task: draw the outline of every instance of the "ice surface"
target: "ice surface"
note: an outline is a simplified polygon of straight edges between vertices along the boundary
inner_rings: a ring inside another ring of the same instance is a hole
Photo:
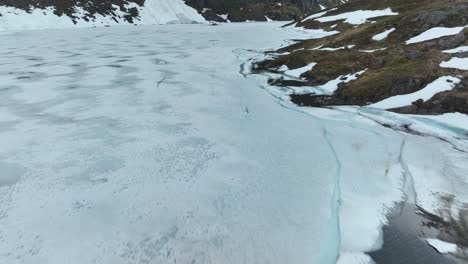
[[[336,229],[326,229],[333,213],[330,207],[335,181],[336,162],[328,144],[324,140],[320,122],[311,121],[308,116],[282,108],[259,88],[257,80],[239,75],[239,65],[256,54],[243,49],[263,49],[277,47],[294,34],[281,30],[278,23],[253,24],[249,23],[213,27],[206,25],[180,25],[62,30],[26,31],[2,36],[0,64],[0,116],[10,117],[0,123],[0,171],[13,171],[0,187],[0,225],[7,228],[0,228],[0,263],[62,264],[67,263],[302,263],[333,259],[338,255]],[[335,245],[323,244],[324,239]]]
[[[265,87],[267,76],[244,76],[248,59],[264,55],[258,51],[284,45],[284,39],[301,37],[305,34],[279,28],[280,23],[232,23],[214,27],[206,25],[178,25],[31,31],[2,34],[0,51],[0,227],[0,251],[0,263],[17,264],[110,263],[292,263],[366,263],[369,259],[363,252],[380,248],[386,212],[408,195],[404,184],[411,174],[418,205],[437,214],[442,205],[440,194],[454,194],[455,206],[468,201],[466,153],[455,148],[468,149],[462,132],[375,109],[342,108],[332,109],[299,108],[287,100],[286,87]],[[377,122],[400,126],[404,124],[428,136],[422,137],[386,128]]]
[[[457,128],[468,131],[468,115],[460,113],[445,113],[445,114],[433,116],[434,115],[414,116],[422,119],[426,119],[433,120],[442,124],[446,126],[450,126],[456,128]]]

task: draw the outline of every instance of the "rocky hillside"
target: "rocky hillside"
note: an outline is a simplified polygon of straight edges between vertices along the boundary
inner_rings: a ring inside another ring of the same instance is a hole
[[[125,0],[103,1],[85,1],[63,0],[0,0],[0,5],[6,7],[12,7],[23,10],[29,13],[36,9],[46,9],[53,6],[53,13],[58,16],[64,15],[70,17],[76,25],[79,19],[92,20],[96,15],[109,16],[117,16],[115,12],[119,11],[123,13],[121,18],[132,24],[133,20],[139,16],[139,12],[138,7],[143,7],[145,0]],[[84,12],[80,15],[77,9],[82,9]]]
[[[35,29],[71,27],[106,26],[118,24],[153,24],[202,22],[206,20],[222,22],[260,21],[273,20],[296,20],[308,13],[325,9],[343,2],[344,0],[219,0],[86,0],[79,1],[72,0],[0,0],[0,30]]]
[[[265,21],[269,19],[286,21],[298,19],[306,13],[321,10],[342,3],[342,1],[330,0],[187,0],[186,3],[191,6],[197,9],[207,20],[223,22],[232,21],[230,22],[253,21]]]
[[[181,0],[84,0],[80,1],[72,0],[0,0],[0,30],[34,29],[72,27],[107,26],[118,24],[153,24],[205,22],[204,18],[197,13],[194,9],[188,6]]]
[[[449,112],[460,112],[468,114],[468,4],[465,0],[392,0],[382,1],[356,0],[332,9],[311,15],[304,19],[287,26],[292,29],[305,31],[316,38],[298,42],[293,45],[270,54],[270,58],[256,65],[256,72],[268,72],[272,74],[271,84],[290,87],[294,91],[290,96],[293,102],[307,106],[356,105],[387,109],[401,113],[424,114],[439,114]]]

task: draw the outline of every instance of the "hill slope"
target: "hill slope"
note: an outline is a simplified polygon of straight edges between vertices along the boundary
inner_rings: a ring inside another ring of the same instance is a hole
[[[287,27],[312,32],[328,32],[328,37],[302,41],[279,51],[280,55],[257,64],[257,71],[268,71],[281,74],[283,76],[270,81],[278,86],[303,87],[296,93],[291,95],[292,100],[300,105],[316,106],[337,105],[369,105],[376,108],[383,108],[402,113],[437,114],[452,112],[468,113],[468,47],[468,2],[460,0],[422,0],[406,1],[400,0],[374,1],[358,0],[343,5],[338,8],[312,15]],[[298,74],[291,76],[291,69],[297,69]]]
[[[101,1],[91,0],[82,1],[64,0],[0,0],[0,30],[42,29],[47,28],[82,27],[105,26],[121,24],[152,24],[183,23],[204,22],[203,17],[198,14],[194,9],[188,6],[181,0],[105,0]]]
[[[318,11],[342,3],[342,1],[330,0],[187,0],[186,3],[191,6],[197,9],[207,20],[225,22],[229,21],[238,22],[250,20],[253,21],[265,21],[269,19],[286,21],[289,20],[294,20],[302,16],[308,12]]]

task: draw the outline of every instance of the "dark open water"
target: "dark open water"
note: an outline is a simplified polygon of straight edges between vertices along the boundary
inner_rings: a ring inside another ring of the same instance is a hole
[[[456,259],[450,256],[440,254],[433,248],[427,244],[424,238],[431,237],[436,237],[439,231],[434,229],[422,226],[423,217],[416,214],[415,206],[409,205],[403,205],[390,220],[389,225],[384,227],[384,244],[381,250],[368,253],[377,264],[465,264],[465,261]]]

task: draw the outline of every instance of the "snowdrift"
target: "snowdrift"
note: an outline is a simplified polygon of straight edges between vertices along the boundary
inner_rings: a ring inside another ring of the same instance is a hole
[[[26,30],[79,27],[92,27],[137,24],[141,25],[156,24],[189,23],[202,23],[206,21],[196,10],[188,6],[181,0],[146,0],[144,6],[131,2],[126,3],[127,10],[133,9],[139,12],[129,19],[130,14],[123,11],[116,5],[112,5],[112,10],[107,10],[110,15],[104,15],[99,13],[91,14],[81,7],[77,6],[72,7],[73,11],[72,16],[64,14],[58,16],[54,6],[50,6],[43,8],[32,7],[29,11],[20,8],[9,6],[0,6],[0,31],[11,30]]]

